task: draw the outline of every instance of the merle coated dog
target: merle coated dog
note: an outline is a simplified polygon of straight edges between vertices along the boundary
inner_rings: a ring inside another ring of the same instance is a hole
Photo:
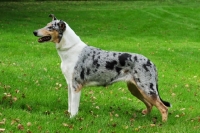
[[[146,109],[142,111],[143,114],[147,114],[151,112],[153,106],[157,107],[161,113],[162,117],[162,121],[167,121],[168,113],[168,107],[170,107],[170,103],[162,100],[160,96],[159,97],[158,86],[157,71],[155,66],[149,59],[142,55],[134,53],[114,52],[102,50],[101,49],[86,45],[75,33],[69,26],[65,21],[59,20],[52,14],[49,16],[52,17],[52,21],[43,28],[33,31],[34,35],[40,37],[37,42],[54,42],[57,50],[62,62],[61,65],[62,72],[66,79],[68,86],[68,111],[72,117],[78,113],[79,104],[80,100],[81,90],[85,85],[91,85],[106,86],[118,81],[123,81],[127,82],[127,86],[130,92],[136,97],[140,100],[146,105]]]

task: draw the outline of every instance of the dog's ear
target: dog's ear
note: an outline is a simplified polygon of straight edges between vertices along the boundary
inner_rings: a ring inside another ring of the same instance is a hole
[[[55,14],[50,14],[49,17],[52,17],[52,21],[54,20],[58,20],[57,19],[54,15]]]
[[[64,32],[66,28],[66,23],[65,25],[64,21],[60,20],[59,24],[57,25],[59,25],[59,29],[63,32]]]
[[[61,41],[63,34],[66,28],[66,25],[64,21],[60,20],[59,24],[58,22],[59,31],[58,29],[59,35],[58,34],[59,39],[59,43]]]

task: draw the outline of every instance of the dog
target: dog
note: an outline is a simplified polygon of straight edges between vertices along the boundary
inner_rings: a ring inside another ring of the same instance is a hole
[[[158,90],[158,77],[156,68],[154,64],[147,58],[142,55],[134,53],[116,52],[106,51],[90,46],[86,45],[75,33],[69,26],[67,23],[62,20],[58,20],[52,13],[48,16],[53,20],[43,28],[34,31],[33,34],[38,37],[40,37],[38,40],[39,43],[48,42],[54,42],[56,46],[57,51],[61,59],[61,69],[64,76],[68,85],[68,111],[71,117],[75,116],[78,112],[79,104],[80,103],[81,89],[85,86],[105,86],[109,85],[118,81],[123,81],[127,82],[127,86],[129,91],[146,105],[146,109],[141,112],[146,115],[151,112],[153,105],[161,112],[163,122],[167,121],[168,115],[168,107],[171,107],[170,103],[163,100],[160,98]]]

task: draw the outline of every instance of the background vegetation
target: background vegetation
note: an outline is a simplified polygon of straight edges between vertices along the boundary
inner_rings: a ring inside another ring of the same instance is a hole
[[[146,132],[181,133],[198,132],[200,128],[199,100],[200,96],[200,63],[199,59],[200,55],[200,34],[199,30],[200,24],[200,3],[196,1],[188,1],[183,1],[117,1],[99,1],[95,2],[89,1],[74,2],[70,1],[48,2],[0,2],[0,9],[1,14],[0,25],[0,115],[0,130],[6,132],[76,132],[95,133],[93,132],[103,133],[114,132],[118,133],[125,132]],[[65,20],[83,41],[90,45],[98,47],[106,50],[119,51],[124,51],[138,53],[145,55],[155,63],[159,72],[159,90],[162,98],[172,103],[173,107],[169,109],[169,115],[168,122],[162,123],[159,111],[155,107],[150,115],[144,116],[140,113],[145,106],[129,93],[124,83],[119,83],[106,87],[88,87],[83,89],[79,113],[74,119],[69,119],[67,111],[67,85],[60,69],[60,61],[55,48],[55,44],[49,43],[39,44],[33,34],[33,31],[46,25],[52,19],[47,16],[52,13],[60,19]]]

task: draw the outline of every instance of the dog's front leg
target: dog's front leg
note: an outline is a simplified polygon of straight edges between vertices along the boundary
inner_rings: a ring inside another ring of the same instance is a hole
[[[71,110],[71,92],[70,85],[68,85],[68,111],[70,114]]]
[[[70,108],[69,106],[70,112],[69,110],[70,114],[70,118],[71,118],[77,114],[78,112],[80,100],[81,92],[82,91],[76,92],[74,88],[71,88],[70,91],[70,103],[69,104]]]
[[[73,83],[70,77],[70,76],[65,75],[66,80],[68,85],[68,111],[70,114],[70,118],[71,118],[77,114],[78,112],[79,105],[81,93],[81,91],[80,91],[82,87],[81,85],[79,86],[77,86],[79,87],[75,89],[73,86]],[[69,74],[67,75],[71,75],[73,74]]]

